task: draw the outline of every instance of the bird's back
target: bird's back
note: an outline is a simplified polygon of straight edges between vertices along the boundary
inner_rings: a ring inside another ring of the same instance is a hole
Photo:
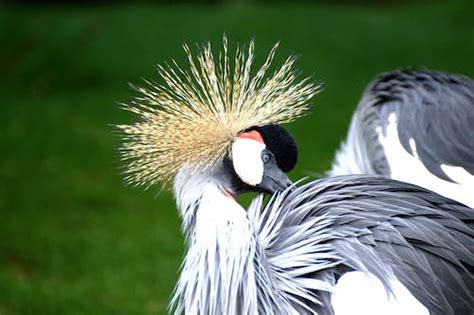
[[[468,191],[474,191],[474,127],[474,82],[467,77],[434,71],[425,71],[408,70],[384,73],[368,86],[353,117],[347,140],[336,157],[332,175],[352,174],[356,173],[367,174],[380,174],[391,178],[413,183],[427,188],[474,207],[474,198]],[[342,167],[354,163],[354,167]]]
[[[369,86],[365,96],[374,100],[372,105],[377,109],[383,130],[385,131],[389,122],[389,116],[394,113],[397,119],[397,126],[401,143],[406,151],[413,155],[417,154],[427,169],[440,178],[447,180],[453,180],[442,170],[441,165],[454,165],[462,167],[469,173],[474,174],[474,110],[474,82],[467,77],[434,71],[416,71],[396,71],[381,76]],[[416,144],[416,153],[410,142],[411,138]]]
[[[292,191],[288,191],[272,200],[254,219],[260,231],[260,236],[276,279],[285,279],[279,285],[297,300],[304,300],[307,305],[323,314],[332,312],[331,291],[336,287],[340,277],[350,271],[366,272],[376,277],[388,288],[393,288],[393,281],[399,282],[433,314],[472,314],[474,301],[474,210],[417,186],[380,177],[366,176],[337,176],[308,183]]]

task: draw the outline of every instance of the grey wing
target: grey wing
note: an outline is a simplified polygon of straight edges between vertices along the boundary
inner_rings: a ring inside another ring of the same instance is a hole
[[[367,176],[337,176],[312,182],[285,193],[271,201],[261,215],[260,225],[268,257],[279,278],[286,280],[280,287],[293,287],[304,286],[304,290],[290,292],[296,300],[307,299],[306,304],[322,313],[331,313],[329,286],[333,286],[342,274],[350,270],[370,271],[389,287],[388,280],[394,276],[407,287],[412,294],[434,314],[469,314],[474,304],[474,210],[417,186],[379,177]]]
[[[364,107],[368,106],[378,112],[379,122],[383,129],[387,126],[389,113],[396,112],[398,130],[400,141],[406,151],[414,155],[410,143],[410,139],[414,139],[418,156],[427,169],[438,177],[445,180],[452,181],[441,168],[442,164],[462,167],[471,174],[474,174],[474,81],[463,76],[434,71],[423,71],[407,70],[387,73],[380,76],[368,87],[359,106],[358,111],[372,111]]]
[[[474,211],[458,203],[424,189],[408,184],[380,178],[345,178],[341,181],[347,183],[344,189],[338,188],[335,196],[343,194],[346,198],[337,197],[330,207],[337,217],[334,227],[335,231],[345,235],[344,239],[334,243],[338,250],[352,268],[364,267],[382,279],[386,276],[385,266],[390,266],[396,278],[402,282],[416,298],[430,310],[430,314],[468,314],[473,312],[474,298]],[[344,217],[352,217],[353,222],[344,224]],[[351,193],[344,193],[345,189]],[[357,230],[353,231],[355,225]]]

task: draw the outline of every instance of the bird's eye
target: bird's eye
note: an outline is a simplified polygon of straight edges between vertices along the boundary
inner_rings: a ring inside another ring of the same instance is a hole
[[[270,154],[272,153],[267,150],[263,150],[261,154],[261,158],[264,164],[268,163],[271,159],[272,155]]]

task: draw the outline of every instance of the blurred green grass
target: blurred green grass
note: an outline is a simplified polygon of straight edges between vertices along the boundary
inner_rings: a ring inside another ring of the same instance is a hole
[[[267,5],[235,4],[214,7],[197,5],[161,6],[148,4],[78,7],[2,7],[0,13],[0,146],[0,314],[151,314],[164,313],[175,282],[183,250],[178,218],[170,194],[157,188],[146,191],[125,186],[119,174],[120,163],[116,149],[118,141],[110,125],[132,121],[133,117],[119,110],[116,102],[128,101],[134,93],[127,87],[128,82],[141,83],[140,78],[156,79],[154,64],[173,58],[184,62],[181,44],[208,41],[219,47],[224,31],[232,44],[256,38],[257,60],[261,62],[274,42],[281,41],[277,61],[282,61],[289,53],[300,56],[297,66],[304,74],[324,83],[325,90],[315,98],[313,114],[288,126],[299,143],[300,157],[298,166],[291,175],[293,179],[327,170],[336,148],[345,135],[351,114],[364,88],[377,73],[403,67],[419,66],[474,75],[474,26],[472,1],[447,1],[443,2],[380,6],[289,4]]]

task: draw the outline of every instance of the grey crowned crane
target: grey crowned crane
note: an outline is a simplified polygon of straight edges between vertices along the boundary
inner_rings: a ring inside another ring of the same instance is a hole
[[[254,44],[238,48],[232,66],[229,60],[226,38],[217,62],[208,44],[194,58],[185,45],[191,70],[185,70],[176,66],[158,68],[164,83],[139,89],[141,96],[125,107],[142,118],[134,124],[117,126],[125,134],[121,153],[129,162],[126,176],[130,182],[144,186],[173,182],[173,191],[182,220],[187,249],[171,307],[176,314],[399,314],[472,314],[474,302],[474,228],[474,211],[456,202],[414,185],[374,176],[342,176],[308,182],[297,187],[291,183],[285,173],[294,167],[297,157],[295,140],[278,124],[289,123],[306,112],[310,100],[318,90],[318,86],[297,78],[292,69],[294,59],[290,58],[270,76],[266,76],[276,48],[272,49],[265,63],[251,76]],[[248,191],[274,194],[264,206],[261,193],[246,210],[235,200],[235,196]]]
[[[352,119],[346,140],[337,153],[330,175],[357,174],[378,174],[395,179],[416,184],[461,202],[474,208],[474,81],[464,76],[432,71],[405,70],[382,74],[369,85],[362,97]]]

